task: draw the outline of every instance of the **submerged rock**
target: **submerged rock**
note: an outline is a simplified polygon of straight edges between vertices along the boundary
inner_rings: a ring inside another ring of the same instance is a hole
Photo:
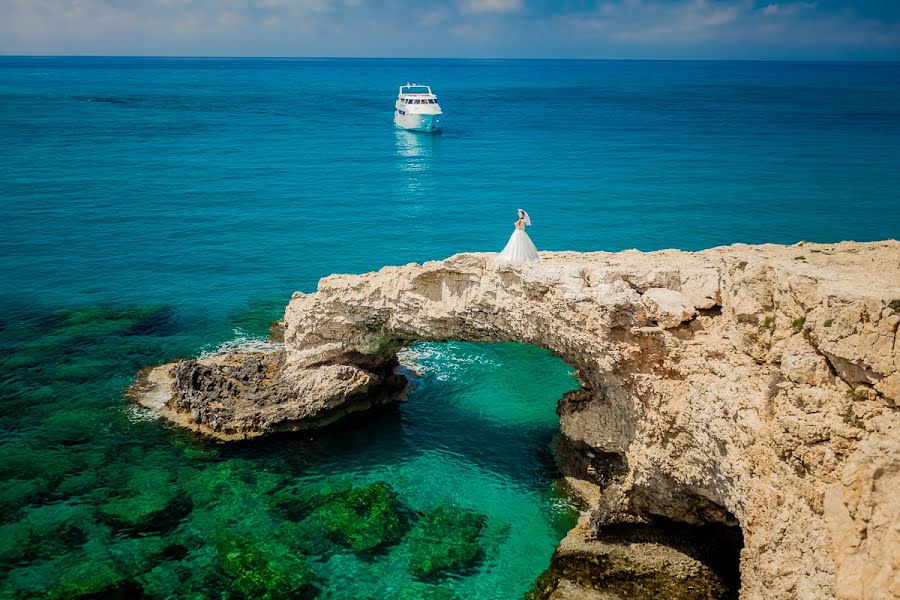
[[[485,516],[444,503],[421,515],[418,523],[408,536],[410,572],[418,578],[426,579],[450,572],[459,571],[474,564],[482,553],[481,536],[487,520]]]
[[[394,491],[386,482],[375,482],[370,484],[353,488],[337,495],[312,511],[307,520],[310,525],[324,536],[357,552],[371,551],[385,545],[396,543],[409,530],[405,510]]]
[[[75,496],[92,493],[103,483],[99,471],[90,467],[84,470],[64,477],[55,489],[55,493],[67,497]]]
[[[159,558],[165,555],[174,545],[169,539],[161,536],[142,535],[138,537],[127,537],[114,540],[100,540],[98,545],[102,545],[102,552],[110,557],[121,572],[125,573],[130,579],[142,574],[149,570],[159,562]]]
[[[308,483],[296,484],[282,489],[271,496],[271,505],[291,520],[299,521],[307,517],[317,508],[339,496],[345,495],[351,491],[353,487],[351,481],[345,478],[331,478],[319,483]]]
[[[279,319],[270,323],[268,335],[269,341],[275,343],[284,343],[284,331],[285,325],[283,320]]]
[[[73,502],[60,502],[52,504],[24,509],[22,519],[0,525],[0,564],[11,564],[21,560],[48,559],[80,549],[90,537],[103,535],[104,526],[98,523],[89,505]]]
[[[116,526],[134,529],[160,529],[171,525],[190,511],[190,504],[179,487],[175,484],[169,471],[161,469],[135,469],[126,486],[125,494],[114,498],[99,506],[97,510],[102,519]]]
[[[66,449],[43,447],[32,447],[9,443],[0,446],[0,477],[7,479],[16,479],[26,475],[31,475],[30,481],[40,482],[44,485],[46,490],[52,489],[52,482],[60,481],[65,476],[76,472],[85,466],[82,453],[74,453]]]
[[[187,559],[179,560],[165,560],[158,563],[147,571],[139,575],[136,579],[140,584],[145,596],[151,598],[168,598],[172,597],[198,599],[211,597],[215,593],[221,593],[225,591],[221,583],[221,576],[213,569],[214,556],[208,556],[204,554],[195,554]]]
[[[285,480],[282,475],[259,469],[251,460],[232,459],[227,461],[204,465],[200,469],[184,468],[179,471],[179,479],[184,490],[194,505],[203,507],[240,500],[257,502],[261,504],[268,504],[269,500],[267,495],[283,486]]]
[[[111,561],[85,557],[74,564],[65,567],[58,581],[47,590],[47,597],[52,600],[64,600],[80,598],[121,598],[134,597],[140,594],[140,588],[135,584],[129,581]]]
[[[114,333],[127,336],[159,334],[174,319],[174,308],[169,306],[129,307],[92,306],[80,308],[60,310],[54,316],[58,321],[60,334],[65,338],[72,338],[80,336],[97,337]]]
[[[48,493],[49,487],[45,481],[37,480],[10,479],[3,481],[3,492],[0,498],[0,514],[8,514],[22,506],[26,505],[32,499],[42,494]]]
[[[219,568],[227,579],[229,589],[245,598],[267,598],[272,600],[311,597],[314,574],[305,558],[278,541],[247,540],[244,536],[226,532],[217,546]]]
[[[595,532],[585,515],[562,541],[553,556],[550,567],[535,583],[525,600],[579,600],[595,598],[599,600],[656,600],[660,598],[676,598],[680,600],[716,600],[736,597],[736,563],[732,564],[732,572],[718,571],[711,566],[719,564],[717,558],[705,555],[711,550],[708,541],[683,530],[675,532],[643,524],[617,526],[611,531]],[[740,549],[733,544],[738,541],[733,538],[727,542],[733,552]]]

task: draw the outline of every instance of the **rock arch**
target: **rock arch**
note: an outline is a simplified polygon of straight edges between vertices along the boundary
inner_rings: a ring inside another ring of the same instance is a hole
[[[745,537],[741,560],[742,598],[866,597],[893,584],[900,502],[886,490],[900,480],[900,435],[895,411],[900,394],[900,302],[900,245],[896,242],[793,246],[735,246],[699,252],[546,253],[539,264],[500,264],[492,254],[461,254],[442,261],[385,268],[372,274],[327,276],[313,294],[294,293],[285,313],[284,352],[214,361],[187,361],[149,371],[136,383],[136,396],[184,424],[237,435],[317,424],[372,405],[374,389],[393,385],[397,350],[414,340],[515,341],[547,347],[577,369],[583,388],[560,400],[561,431],[571,449],[571,470],[604,486],[593,507],[591,528],[629,520],[659,519],[696,524],[739,522]],[[210,407],[210,390],[221,396],[254,396],[249,413],[227,406]]]

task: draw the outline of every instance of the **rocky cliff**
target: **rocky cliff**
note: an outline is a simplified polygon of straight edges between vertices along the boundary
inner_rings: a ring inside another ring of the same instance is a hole
[[[392,373],[398,349],[415,340],[515,341],[547,347],[576,368],[583,387],[560,400],[563,466],[573,478],[600,486],[591,498],[589,530],[594,536],[625,523],[676,523],[703,526],[739,526],[744,539],[740,563],[741,598],[900,598],[900,242],[864,243],[733,246],[698,252],[544,253],[537,264],[499,263],[494,254],[463,254],[441,261],[387,268],[365,275],[336,275],[322,279],[315,294],[295,293],[286,310],[285,352],[246,366],[247,356],[184,362],[148,370],[135,385],[136,398],[179,422],[223,438],[315,425],[369,405],[372,390],[397,389]]]

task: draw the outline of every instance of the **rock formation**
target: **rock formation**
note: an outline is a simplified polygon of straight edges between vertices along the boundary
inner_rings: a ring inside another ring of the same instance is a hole
[[[281,349],[226,352],[198,359],[189,359],[142,370],[127,392],[130,397],[179,425],[224,441],[242,440],[277,431],[294,431],[327,425],[349,414],[368,410],[378,405],[396,401],[405,389],[406,381],[395,373],[396,359],[372,370],[365,370],[352,365],[320,365],[310,370],[285,364],[285,352]]]
[[[861,243],[733,246],[697,252],[543,253],[539,264],[500,263],[493,254],[460,254],[443,261],[386,268],[372,274],[327,276],[313,294],[294,293],[285,313],[284,353],[265,358],[240,356],[167,365],[147,371],[136,383],[135,396],[177,421],[223,438],[315,425],[367,405],[371,389],[396,386],[391,376],[398,349],[415,340],[515,341],[547,347],[577,369],[582,388],[561,399],[559,409],[565,470],[572,476],[601,486],[592,501],[588,527],[596,534],[624,523],[669,523],[739,525],[744,537],[740,568],[741,598],[900,598],[900,268],[900,242]]]

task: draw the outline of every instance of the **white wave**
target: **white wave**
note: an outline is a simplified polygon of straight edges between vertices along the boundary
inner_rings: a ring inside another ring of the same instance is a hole
[[[208,345],[203,347],[198,358],[209,358],[232,352],[269,352],[279,350],[283,348],[285,344],[272,342],[264,337],[247,335],[244,331],[236,327],[233,331],[236,337],[222,343],[217,346]]]
[[[161,416],[154,411],[139,405],[131,403],[125,409],[125,416],[133,423],[148,422],[158,420]]]
[[[462,377],[472,364],[493,367],[501,367],[502,363],[495,359],[490,358],[487,351],[461,348],[460,343],[448,342],[446,343],[424,343],[416,344],[402,351],[398,355],[401,365],[418,373],[431,375],[440,381],[449,381]]]

